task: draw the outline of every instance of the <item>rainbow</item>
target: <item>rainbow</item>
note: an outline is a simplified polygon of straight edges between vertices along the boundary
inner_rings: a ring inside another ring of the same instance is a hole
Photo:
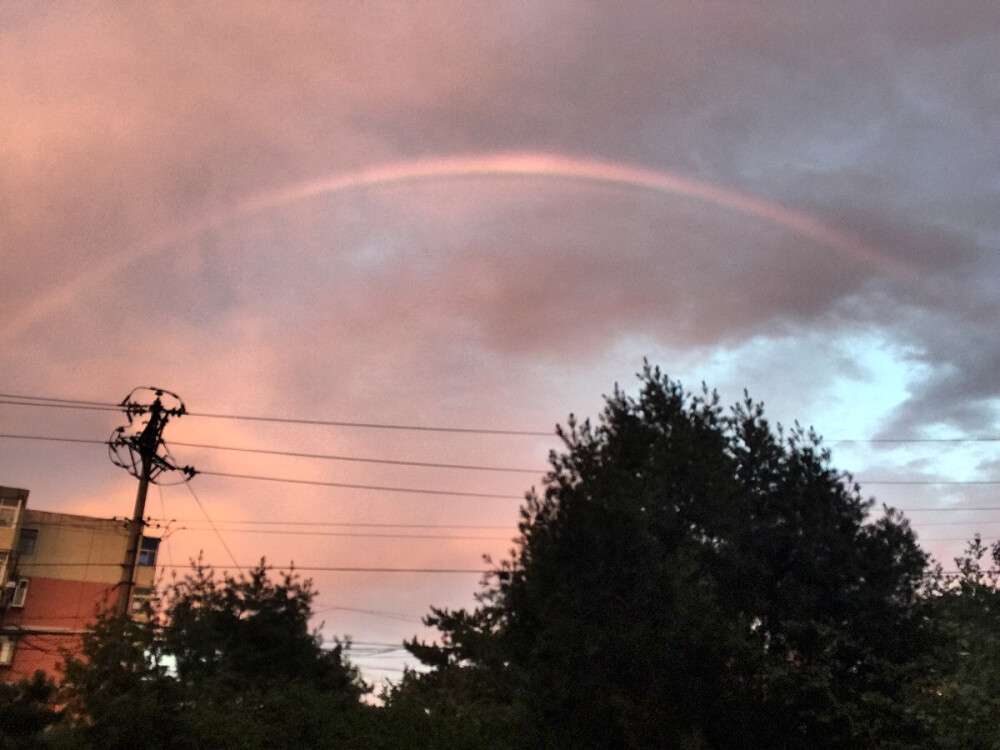
[[[732,210],[784,228],[894,277],[912,280],[909,268],[860,241],[805,215],[739,192],[722,188],[681,175],[606,160],[577,158],[549,153],[501,153],[406,161],[381,165],[340,173],[262,193],[233,208],[206,217],[182,228],[149,238],[142,244],[125,249],[99,267],[87,271],[31,304],[0,331],[0,342],[10,340],[27,330],[33,323],[69,306],[79,294],[138,262],[207,231],[253,215],[315,197],[364,188],[412,182],[443,180],[473,177],[494,178],[520,177],[577,181],[623,188],[648,190],[661,194],[692,198]]]

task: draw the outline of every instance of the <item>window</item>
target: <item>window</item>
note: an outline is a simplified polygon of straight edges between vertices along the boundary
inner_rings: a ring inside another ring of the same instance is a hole
[[[15,646],[15,639],[10,636],[0,636],[0,665],[10,665],[13,661]]]
[[[10,527],[15,525],[20,505],[20,500],[16,498],[0,498],[0,527]]]
[[[5,581],[6,574],[6,570],[8,555],[8,551],[0,551],[0,585]]]
[[[11,600],[10,605],[12,607],[20,608],[24,606],[29,583],[29,579],[25,578],[22,578],[17,581]]]
[[[130,607],[130,611],[132,615],[137,615],[148,614],[152,593],[152,589],[147,587],[134,587]]]
[[[156,557],[160,540],[158,539],[143,537],[139,554],[138,565],[151,567],[156,565]]]
[[[23,556],[30,556],[34,554],[39,533],[38,529],[22,528],[20,532],[17,547],[17,554]]]

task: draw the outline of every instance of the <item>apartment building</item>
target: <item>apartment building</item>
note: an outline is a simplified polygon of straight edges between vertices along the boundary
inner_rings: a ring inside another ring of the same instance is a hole
[[[64,659],[64,651],[79,652],[82,635],[99,612],[115,606],[127,552],[129,524],[123,520],[35,510],[27,507],[28,490],[0,487],[0,681],[13,682],[42,670],[58,681],[60,677],[58,666]],[[159,539],[142,537],[129,612],[140,613],[154,586]]]

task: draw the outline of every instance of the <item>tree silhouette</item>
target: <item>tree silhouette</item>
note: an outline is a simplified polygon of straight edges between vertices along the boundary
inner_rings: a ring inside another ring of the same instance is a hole
[[[506,747],[529,729],[542,733],[527,745],[557,747],[854,747],[921,740],[921,728],[897,701],[930,643],[918,596],[926,561],[906,521],[890,510],[869,518],[872,507],[849,477],[833,469],[817,435],[797,427],[788,432],[768,425],[762,407],[749,399],[725,411],[714,393],[692,394],[647,365],[636,398],[616,388],[596,425],[572,419],[560,433],[566,448],[552,454],[543,492],[527,495],[516,549],[480,593],[480,606],[469,612],[434,609],[427,621],[441,631],[442,645],[408,643],[411,652],[433,669],[431,675],[413,679],[400,691],[436,683],[454,688],[462,671],[475,670],[481,676],[474,700],[517,702],[523,722],[506,727]]]
[[[289,572],[273,576],[264,561],[246,574],[217,576],[211,568],[198,563],[154,602],[148,617],[137,621],[108,614],[84,637],[83,658],[67,658],[63,693],[75,720],[76,746],[110,748],[128,747],[281,748],[349,746],[348,740],[356,729],[362,707],[358,699],[367,690],[356,669],[345,661],[341,644],[328,650],[308,625],[314,593],[311,582]]]

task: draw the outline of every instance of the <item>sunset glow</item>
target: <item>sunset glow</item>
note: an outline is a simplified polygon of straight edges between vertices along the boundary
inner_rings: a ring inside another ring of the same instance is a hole
[[[317,581],[323,634],[389,646],[420,632],[428,607],[470,605],[486,562],[509,554],[524,492],[542,487],[557,423],[597,416],[616,383],[631,390],[645,358],[695,390],[704,382],[730,404],[749,392],[776,422],[812,424],[829,442],[836,467],[855,473],[866,495],[906,510],[926,547],[947,566],[973,532],[1000,539],[996,484],[1000,479],[1000,185],[996,178],[1000,5],[990,2],[789,3],[685,1],[634,5],[494,2],[356,3],[44,4],[0,0],[0,346],[0,422],[0,485],[27,489],[35,509],[121,517],[131,512],[137,482],[109,461],[104,442],[125,416],[116,410],[23,402],[12,395],[117,403],[136,386],[164,387],[181,395],[190,413],[167,424],[165,439],[177,461],[203,473],[150,491],[150,514],[173,566],[198,556],[219,567],[293,563]],[[404,659],[395,652],[360,661],[374,681],[398,677]]]

